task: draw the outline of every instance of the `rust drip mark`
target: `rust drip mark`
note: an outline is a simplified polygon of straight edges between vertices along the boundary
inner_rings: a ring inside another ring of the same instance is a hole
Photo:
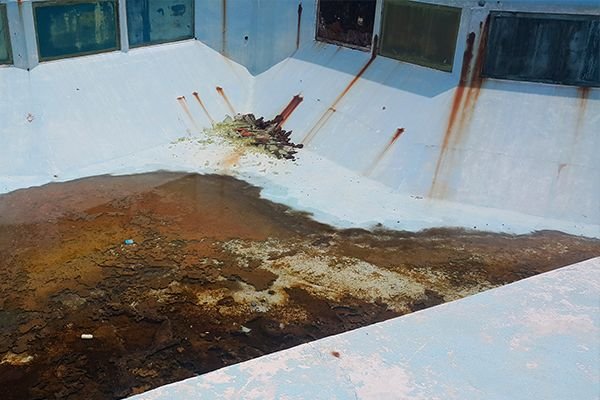
[[[328,109],[323,114],[316,123],[302,140],[301,143],[305,145],[309,144],[313,140],[317,133],[326,123],[337,110],[336,106],[352,88],[362,76],[373,62],[377,55],[377,50],[378,36],[375,34],[373,42],[373,50],[370,59],[363,66],[344,89],[337,97]]]
[[[382,150],[375,158],[374,161],[369,168],[365,171],[364,176],[370,176],[378,164],[385,156],[391,148],[401,135],[405,132],[405,128],[398,128],[391,139]]]
[[[484,79],[481,76],[484,63],[487,41],[489,17],[484,23],[480,25],[479,43],[474,54],[476,33],[471,31],[467,37],[459,83],[455,90],[447,125],[444,135],[439,156],[437,160],[429,193],[429,197],[444,197],[447,186],[438,182],[438,178],[447,159],[449,147],[455,147],[460,142],[472,118]]]
[[[209,120],[212,126],[213,124],[214,126],[214,121],[204,104],[199,95],[198,92],[193,92],[192,94],[195,98],[203,110],[205,114]]]
[[[178,102],[190,120],[197,132],[200,132],[201,130],[194,119],[191,113],[186,100],[185,96],[178,96],[177,99]]]
[[[237,114],[235,110],[225,93],[222,87],[218,86],[216,88],[217,93],[220,94],[226,103],[232,115],[236,115]]]
[[[584,122],[584,118],[586,113],[587,105],[590,91],[590,87],[581,87],[577,88],[579,95],[579,100],[577,117],[575,129],[575,138],[576,142],[579,138],[581,133],[581,128]]]
[[[298,50],[300,45],[301,24],[301,22],[302,13],[303,9],[302,4],[301,1],[298,5],[298,9],[297,13],[298,13],[297,23],[297,27],[296,46],[296,50]]]
[[[241,158],[244,154],[243,150],[239,149],[235,149],[227,155],[222,159],[222,164],[225,170],[226,170],[237,167],[239,164]]]
[[[222,33],[221,54],[226,55],[227,47],[227,0],[222,0]]]
[[[298,106],[304,99],[298,94],[293,97],[287,105],[282,111],[282,112],[275,117],[275,121],[277,121],[277,126],[281,127],[285,123],[289,117]]]

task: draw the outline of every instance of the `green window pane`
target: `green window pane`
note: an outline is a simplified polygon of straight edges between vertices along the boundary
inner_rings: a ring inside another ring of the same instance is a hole
[[[53,2],[33,3],[37,36],[39,56],[41,61],[116,50],[119,48],[119,38],[117,8],[116,0],[101,1]]]
[[[493,78],[553,83],[583,86],[600,86],[600,15],[568,15],[521,13],[492,13],[491,23],[484,69],[484,76]]]
[[[127,9],[128,39],[131,47],[188,39],[194,37],[194,0],[127,0]]]
[[[8,24],[6,10],[6,6],[0,3],[0,64],[7,64],[12,62],[11,57],[10,35],[9,34]]]
[[[380,54],[384,56],[428,67],[450,72],[452,68],[458,31],[461,17],[461,9],[459,8],[420,3],[403,0],[384,0]]]

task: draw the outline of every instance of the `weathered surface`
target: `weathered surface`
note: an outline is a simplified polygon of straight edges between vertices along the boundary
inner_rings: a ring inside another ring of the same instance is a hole
[[[410,399],[530,400],[597,399],[600,391],[598,355],[600,351],[600,315],[599,310],[600,258],[596,258],[448,304],[316,341],[160,388],[132,398],[138,400],[166,400],[186,398],[215,399],[336,399],[387,400]]]
[[[444,229],[413,234],[387,231],[336,230],[279,205],[258,198],[259,189],[230,177],[156,173],[121,177],[99,177],[17,191],[0,197],[0,386],[10,389],[2,395],[7,399],[44,398],[50,397],[99,399],[118,398],[278,350],[458,298],[600,254],[600,242],[549,232],[525,236],[496,235]],[[81,340],[81,334],[93,334],[92,340]]]

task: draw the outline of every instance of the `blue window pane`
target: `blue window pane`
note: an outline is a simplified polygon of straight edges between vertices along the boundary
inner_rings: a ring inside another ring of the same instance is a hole
[[[116,0],[100,1],[89,2],[53,2],[33,3],[40,61],[103,52],[119,49],[119,42],[117,8]]]
[[[0,64],[4,64],[11,63],[11,57],[10,38],[8,28],[7,18],[6,13],[6,6],[0,3]]]
[[[194,37],[194,0],[127,0],[127,19],[129,44],[133,47],[156,43],[175,41]]]

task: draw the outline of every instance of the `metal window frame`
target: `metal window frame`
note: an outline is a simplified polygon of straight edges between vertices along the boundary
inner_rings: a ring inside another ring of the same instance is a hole
[[[0,65],[12,65],[14,61],[13,59],[10,32],[10,28],[8,22],[8,17],[7,6],[3,2],[0,6],[0,17],[6,28],[4,34],[6,43],[8,59],[4,60],[0,60]]]
[[[174,43],[188,40],[195,39],[196,17],[195,19],[196,5],[196,1],[192,0],[192,31],[191,35],[174,39],[153,41],[134,45],[132,45],[130,41],[131,41],[129,33],[129,21],[127,21],[128,41],[128,46],[132,49],[157,45],[168,43]],[[125,11],[127,14],[127,8],[128,2],[125,2]]]
[[[463,8],[458,6],[454,6],[443,4],[430,3],[408,0],[403,0],[404,3],[412,5],[416,7],[432,9],[443,9],[455,11],[458,11],[458,18],[456,28],[456,34],[454,40],[454,47],[452,53],[452,57],[447,64],[439,64],[431,62],[426,62],[414,57],[406,57],[398,58],[384,52],[383,50],[386,0],[382,0],[382,5],[380,31],[380,42],[378,52],[378,54],[384,57],[389,58],[403,62],[448,73],[452,73],[458,45],[458,37],[460,32],[462,16],[463,16]]]
[[[488,27],[488,37],[490,37],[497,19],[499,17],[536,18],[534,19],[577,21],[588,20],[595,17],[600,17],[596,14],[568,13],[555,12],[529,11],[517,11],[491,10],[489,14],[490,18],[490,23]],[[600,85],[589,85],[584,82],[573,82],[563,79],[559,81],[551,79],[539,78],[531,79],[533,78],[506,76],[501,76],[497,74],[490,74],[486,62],[484,62],[481,74],[482,78],[494,79],[503,81],[524,82],[549,84],[576,87],[600,87]],[[488,43],[485,55],[487,61],[491,47]]]
[[[320,37],[318,32],[319,28],[321,8],[321,0],[316,0],[316,19],[315,23],[314,40],[316,41],[335,45],[362,51],[371,51],[373,44],[373,35],[376,31],[377,27],[375,22],[377,21],[378,5],[381,0],[375,0],[375,11],[373,29],[371,33],[371,42],[369,46],[361,46],[348,43],[336,40],[329,39]]]
[[[38,56],[39,62],[43,62],[93,55],[117,51],[121,50],[120,32],[119,13],[119,0],[51,0],[49,1],[36,1],[32,2],[34,25]],[[66,6],[75,4],[98,3],[99,2],[110,2],[114,3],[115,31],[116,47],[113,47],[97,51],[89,51],[66,55],[47,57],[43,57],[41,54],[37,16],[37,10],[40,8],[59,5],[60,6]]]

